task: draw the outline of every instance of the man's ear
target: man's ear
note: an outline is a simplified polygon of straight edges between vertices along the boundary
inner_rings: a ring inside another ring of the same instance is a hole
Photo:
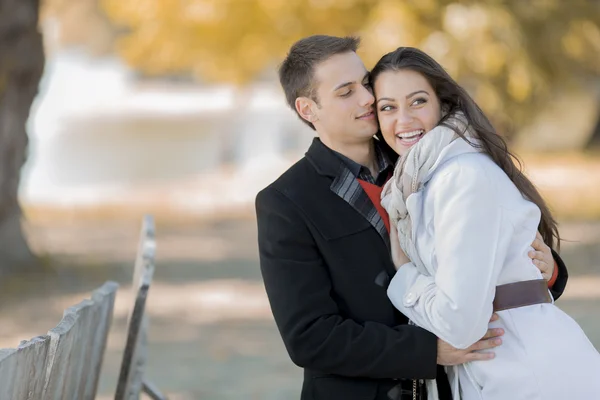
[[[307,97],[297,97],[295,103],[295,107],[300,116],[307,121],[312,123],[318,120],[318,117],[315,111],[317,109],[317,105],[314,100]]]

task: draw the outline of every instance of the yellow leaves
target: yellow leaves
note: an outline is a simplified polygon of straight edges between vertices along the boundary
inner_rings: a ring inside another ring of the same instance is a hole
[[[312,7],[316,13],[329,8],[333,6],[335,2],[335,0],[308,0],[308,5],[311,9]]]
[[[478,74],[492,77],[496,77],[504,73],[506,64],[511,57],[511,53],[521,51],[521,44],[518,37],[519,33],[512,15],[506,11],[505,6],[494,4],[476,4],[468,5],[455,3],[449,5],[444,12],[442,22],[445,31],[454,39],[456,44],[454,52],[463,55],[470,70]]]
[[[443,25],[445,30],[460,40],[464,40],[475,34],[481,33],[485,32],[489,25],[489,18],[485,8],[478,5],[468,6],[457,3],[446,6],[443,21]]]
[[[210,24],[215,24],[221,22],[224,18],[226,14],[222,4],[220,5],[214,0],[197,1],[191,0],[182,1],[182,5],[179,10],[178,17],[183,23]]]
[[[491,84],[487,82],[480,82],[476,90],[475,96],[475,100],[480,104],[485,105],[486,112],[493,114],[494,113],[501,111],[502,105],[501,99],[496,87]]]
[[[445,70],[453,77],[457,78],[459,75],[459,67],[463,60],[456,56],[456,45],[453,41],[451,36],[447,33],[442,31],[434,31],[422,41],[419,47],[433,58],[444,67]]]
[[[280,13],[284,10],[286,6],[290,6],[293,1],[283,0],[258,0],[259,6],[264,9],[268,13]]]
[[[131,1],[109,0],[101,0],[101,5],[106,13],[112,21],[118,25],[122,25],[128,27],[133,27],[146,21],[159,18],[164,18],[168,16],[169,11],[167,8],[166,13],[161,13],[160,1],[156,0],[143,0]]]
[[[253,78],[269,65],[281,59],[292,42],[304,36],[317,33],[336,35],[346,35],[358,32],[373,3],[369,0],[217,0],[103,0],[102,4],[111,20],[131,30],[120,42],[118,48],[121,55],[132,65],[149,73],[192,73],[202,79],[236,82],[243,82]]]
[[[239,83],[247,82],[268,71],[281,61],[292,43],[301,38],[312,34],[359,35],[363,38],[359,53],[369,69],[384,54],[401,46],[413,46],[421,48],[435,58],[459,82],[466,82],[483,108],[497,119],[509,120],[508,115],[517,119],[542,102],[529,100],[543,99],[545,91],[558,79],[557,71],[567,71],[562,77],[582,70],[600,72],[600,35],[597,8],[581,3],[571,5],[558,0],[498,1],[482,2],[439,0],[99,0],[110,21],[126,31],[118,43],[119,54],[134,68],[153,74],[188,74],[200,80]],[[66,0],[44,0],[64,7]]]
[[[581,63],[589,63],[593,69],[600,73],[600,27],[589,20],[575,20],[570,23],[568,31],[562,38],[561,43],[563,49],[570,58]]]
[[[524,64],[515,62],[509,64],[507,91],[512,98],[519,102],[525,101],[531,94],[532,88],[532,84],[529,70]]]
[[[380,1],[372,11],[370,17],[361,32],[363,40],[363,45],[360,53],[368,67],[372,67],[377,60],[385,53],[392,51],[401,46],[415,46],[418,44],[423,28],[419,22],[419,16],[412,7],[405,2],[399,2],[391,0]]]
[[[510,50],[502,43],[492,41],[488,41],[484,46],[471,47],[466,55],[466,58],[470,68],[474,71],[478,73],[492,77],[498,76],[508,59],[508,54]]]
[[[440,4],[438,0],[410,0],[411,4],[421,13],[428,14],[432,14],[439,13],[439,10],[442,5]]]
[[[245,37],[241,40],[239,54],[240,59],[244,62],[248,63],[256,59],[269,59],[269,50],[260,36],[256,35],[250,35]]]
[[[572,28],[562,39],[562,45],[566,53],[573,58],[577,59],[581,59],[584,54],[585,46],[582,38],[575,33]]]

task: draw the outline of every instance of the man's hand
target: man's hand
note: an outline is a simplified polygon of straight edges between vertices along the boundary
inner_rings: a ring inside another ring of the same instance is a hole
[[[498,346],[502,343],[502,339],[499,337],[504,334],[504,330],[500,328],[489,329],[484,337],[479,341],[466,349],[457,349],[440,339],[438,339],[438,343],[437,364],[445,366],[457,365],[472,361],[485,360],[489,360],[495,357],[495,353],[491,352],[479,352],[482,350],[492,349]],[[497,314],[493,314],[490,322],[497,320],[499,318]]]
[[[554,259],[552,255],[550,247],[545,244],[541,235],[538,231],[536,237],[536,238],[532,244],[533,250],[528,253],[529,257],[532,258],[533,262],[536,266],[541,272],[544,279],[550,281],[554,270],[555,264]]]

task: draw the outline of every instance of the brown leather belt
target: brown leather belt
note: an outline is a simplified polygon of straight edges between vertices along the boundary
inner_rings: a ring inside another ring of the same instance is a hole
[[[493,303],[493,308],[494,312],[527,306],[536,304],[551,303],[552,299],[548,291],[548,282],[544,279],[538,279],[534,280],[522,281],[497,286],[495,296]]]

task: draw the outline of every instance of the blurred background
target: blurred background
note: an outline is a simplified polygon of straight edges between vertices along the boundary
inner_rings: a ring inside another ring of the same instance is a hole
[[[253,202],[256,194],[304,154],[314,134],[287,107],[277,81],[276,68],[293,42],[310,34],[361,35],[361,55],[368,69],[384,54],[400,46],[417,46],[432,55],[471,93],[523,161],[525,171],[544,194],[558,220],[564,240],[561,253],[570,271],[569,285],[558,304],[580,323],[596,347],[600,346],[600,2],[547,0],[465,1],[430,0],[64,0],[0,1],[0,8],[0,104],[0,347],[12,347],[57,325],[64,309],[89,296],[90,291],[108,279],[121,283],[98,396],[112,398],[125,337],[133,263],[142,215],[149,212],[157,218],[157,267],[147,310],[151,319],[148,377],[173,399],[290,399],[299,397],[301,371],[290,362],[272,319],[259,272]]]

